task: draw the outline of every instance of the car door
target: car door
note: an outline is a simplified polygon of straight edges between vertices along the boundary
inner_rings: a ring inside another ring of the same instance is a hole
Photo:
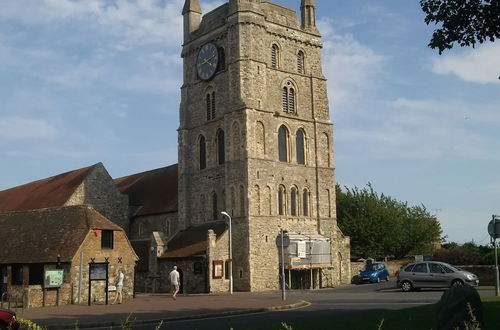
[[[449,285],[447,285],[448,279],[448,277],[446,273],[440,264],[431,262],[428,263],[429,273],[429,286],[432,287],[445,287]]]
[[[429,283],[429,274],[428,270],[427,263],[417,263],[413,268],[409,276],[413,283],[414,287],[428,287]]]

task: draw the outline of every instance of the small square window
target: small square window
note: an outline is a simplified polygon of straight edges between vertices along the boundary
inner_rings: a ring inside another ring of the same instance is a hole
[[[111,230],[102,230],[101,241],[101,249],[113,249],[114,243],[114,237],[113,233],[115,233]]]

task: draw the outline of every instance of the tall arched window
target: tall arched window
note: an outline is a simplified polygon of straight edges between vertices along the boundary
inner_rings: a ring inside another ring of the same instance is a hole
[[[199,168],[201,169],[205,169],[206,167],[206,144],[204,136],[201,136],[199,142]]]
[[[291,193],[290,206],[291,216],[297,216],[298,214],[297,210],[298,210],[297,203],[298,195],[298,191],[296,187],[292,187],[291,189]]]
[[[217,194],[214,192],[213,191],[212,198],[212,219],[216,220],[216,218],[217,220],[219,215],[218,210],[218,205]]]
[[[278,135],[279,161],[286,162],[288,161],[288,132],[285,126],[281,126],[279,129]]]
[[[213,91],[208,91],[206,95],[206,107],[207,121],[215,119],[215,92]]]
[[[302,205],[303,211],[302,209],[303,216],[309,216],[309,191],[306,189],[304,189],[302,195]]]
[[[283,87],[282,94],[282,104],[283,112],[288,113],[288,89],[287,87]]]
[[[271,188],[268,186],[266,186],[264,193],[264,199],[265,197],[264,204],[265,209],[264,214],[267,215],[272,215],[272,195]]]
[[[277,68],[279,64],[279,47],[275,44],[272,45],[271,54],[271,67],[273,68]]]
[[[291,82],[289,80],[286,85],[282,89],[282,104],[283,112],[288,113],[295,113],[296,111],[296,93],[294,88]]]
[[[297,72],[302,74],[303,72],[304,74],[304,53],[301,51],[300,50],[297,54]]]
[[[206,98],[206,109],[207,121],[211,120],[211,94],[209,93],[207,93]]]
[[[226,65],[225,64],[225,52],[223,47],[219,47],[218,51],[219,53],[219,70],[225,70]]]
[[[254,214],[257,215],[261,215],[261,204],[260,187],[257,185],[255,185],[254,190],[254,199],[253,197],[254,204]]]
[[[325,166],[330,167],[330,156],[331,158],[330,151],[330,139],[328,134],[327,133],[323,133],[322,135],[321,148],[325,151],[321,153],[323,160],[323,164],[321,165]]]
[[[218,160],[218,164],[221,165],[225,163],[225,143],[224,132],[223,130],[219,130],[217,133],[217,144]]]
[[[305,164],[305,144],[304,133],[302,129],[298,129],[296,133],[296,159],[298,164]]]
[[[278,214],[281,215],[285,215],[286,205],[286,191],[284,186],[282,185],[279,186],[278,195]]]

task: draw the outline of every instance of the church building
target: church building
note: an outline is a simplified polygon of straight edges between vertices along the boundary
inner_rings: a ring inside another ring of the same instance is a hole
[[[178,182],[178,216],[180,229],[225,219],[222,210],[232,218],[232,265],[235,290],[254,291],[279,289],[280,260],[277,239],[281,231],[286,231],[285,264],[287,281],[292,286],[322,287],[350,281],[349,239],[342,234],[336,223],[333,141],[333,125],[329,117],[327,86],[321,65],[321,36],[316,25],[314,0],[302,0],[300,20],[292,9],[265,0],[232,0],[202,16],[199,0],[186,0],[184,7],[183,82],[180,108]]]
[[[0,216],[18,221],[49,208],[57,208],[61,214],[72,214],[66,208],[86,205],[119,226],[112,228],[135,249],[130,254],[128,269],[136,292],[169,292],[168,275],[174,265],[179,266],[182,293],[241,291],[260,291],[279,290],[284,280],[287,289],[314,289],[350,283],[350,240],[339,229],[336,218],[335,173],[333,146],[333,125],[330,119],[326,80],[321,65],[321,35],[316,27],[315,0],[301,0],[300,19],[292,9],[266,0],[231,0],[203,15],[199,0],[186,0],[182,12],[184,20],[184,39],[182,47],[183,70],[178,135],[178,164],[112,179],[101,163],[0,192]],[[8,259],[0,267],[1,273],[12,273],[15,261]],[[67,218],[60,216],[51,218],[53,226]],[[91,228],[96,233],[107,228]]]

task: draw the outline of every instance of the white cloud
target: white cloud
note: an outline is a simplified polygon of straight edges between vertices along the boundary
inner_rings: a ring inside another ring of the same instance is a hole
[[[413,100],[401,98],[375,107],[372,113],[364,113],[364,122],[357,122],[356,126],[337,129],[337,141],[341,140],[344,145],[356,146],[346,153],[361,152],[369,157],[399,159],[460,159],[498,159],[499,155],[490,152],[500,148],[498,139],[495,134],[483,134],[489,130],[493,131],[500,121],[500,116],[496,110],[496,106],[487,104],[469,104],[445,100],[443,101],[430,99],[424,100]]]
[[[474,49],[469,49],[459,54],[449,54],[445,53],[439,57],[432,60],[432,72],[439,74],[452,74],[467,82],[480,83],[484,84],[491,83],[500,84],[500,44],[496,43],[488,43]]]
[[[58,133],[57,129],[44,120],[36,119],[31,119],[16,117],[5,117],[0,119],[0,137],[4,139],[13,140],[23,140],[30,139],[34,140],[43,139],[52,139],[57,137]]]
[[[324,49],[323,50],[323,67],[325,75],[329,77],[328,86],[330,98],[330,103],[334,105],[335,110],[346,108],[353,108],[358,101],[366,98],[366,94],[376,90],[377,86],[377,79],[383,72],[383,68],[386,57],[376,52],[370,48],[358,42],[352,35],[348,34],[342,35],[336,34],[330,21],[322,21],[318,22],[319,28],[323,36]]]

